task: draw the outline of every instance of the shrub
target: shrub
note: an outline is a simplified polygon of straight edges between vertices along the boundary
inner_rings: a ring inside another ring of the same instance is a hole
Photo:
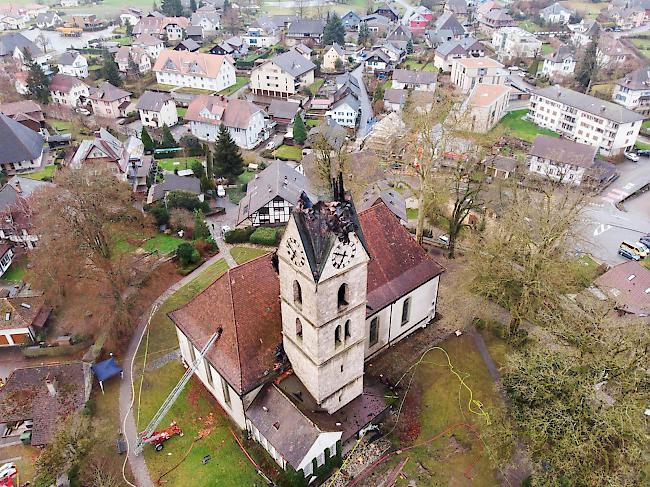
[[[149,211],[155,220],[157,226],[167,225],[169,224],[170,216],[168,210],[163,206],[155,206]]]
[[[252,233],[249,239],[251,243],[270,246],[276,245],[277,241],[277,231],[275,228],[263,227],[259,227]]]
[[[192,264],[197,263],[200,259],[200,255],[198,250],[190,243],[184,242],[177,247],[176,254],[182,266],[187,266],[188,264]]]
[[[172,191],[168,194],[167,203],[169,208],[182,208],[192,212],[200,208],[205,214],[211,210],[207,201],[201,202],[195,194],[188,192],[178,190],[180,191]]]
[[[230,231],[225,234],[224,238],[226,243],[232,244],[235,243],[243,243],[248,242],[251,236],[255,231],[255,227],[247,227],[245,228],[237,228]]]
[[[241,186],[241,192],[246,193],[247,191],[247,187],[248,183],[243,183]]]

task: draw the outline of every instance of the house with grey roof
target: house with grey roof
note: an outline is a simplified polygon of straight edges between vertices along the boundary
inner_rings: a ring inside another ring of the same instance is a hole
[[[130,97],[131,93],[122,89],[112,85],[108,82],[104,82],[99,88],[91,91],[89,98],[95,115],[111,118],[116,118],[125,116],[128,107],[130,103]]]
[[[244,56],[248,54],[248,47],[243,38],[241,37],[235,36],[221,42],[213,47],[210,51],[211,54],[224,55],[229,55],[235,59]]]
[[[534,90],[531,97],[530,109],[527,116],[529,120],[541,127],[548,128],[576,142],[596,146],[604,156],[617,156],[633,148],[641,126],[644,116],[619,105],[562,87],[557,84],[546,88]]]
[[[279,99],[273,99],[267,109],[267,112],[271,120],[276,123],[279,128],[285,129],[292,124],[301,107],[300,103],[292,101]]]
[[[190,22],[192,26],[200,26],[204,33],[209,33],[213,34],[217,32],[221,25],[221,13],[214,9],[205,9],[200,11],[198,10],[192,14]]]
[[[408,221],[406,200],[402,194],[390,186],[384,181],[380,181],[371,184],[365,189],[356,205],[357,210],[361,212],[376,205],[381,203],[385,204],[392,213],[399,219],[402,224],[406,224]]]
[[[447,0],[444,4],[444,10],[445,10],[453,14],[460,19],[466,19],[469,12],[468,8],[468,4],[466,0]]]
[[[169,93],[161,92],[145,91],[138,101],[136,108],[139,111],[140,119],[143,125],[148,127],[161,128],[164,126],[171,127],[178,123],[178,118],[176,105],[174,99]]]
[[[285,41],[288,46],[293,46],[300,43],[304,43],[310,45],[320,44],[324,32],[325,22],[319,19],[301,19],[290,22],[286,35]]]
[[[361,18],[356,12],[351,10],[341,17],[341,21],[346,30],[351,31],[357,31],[360,23],[361,22]]]
[[[184,51],[195,52],[199,50],[201,46],[194,40],[190,38],[186,38],[178,43],[174,48],[174,50],[179,51]]]
[[[538,75],[546,76],[550,78],[557,76],[569,76],[574,73],[577,61],[574,52],[567,46],[562,44],[555,52],[544,57],[544,61],[539,71],[538,69]]]
[[[629,73],[624,77],[616,81],[612,96],[612,100],[616,103],[623,106],[628,109],[633,110],[644,115],[650,115],[650,69],[647,65]]]
[[[0,168],[5,174],[12,175],[20,173],[31,172],[40,169],[44,161],[44,140],[42,135],[1,113],[0,114],[0,154]]]
[[[58,71],[61,74],[72,76],[79,78],[84,78],[88,77],[88,63],[85,57],[75,50],[68,50],[61,55],[57,61]]]
[[[314,83],[314,73],[316,66],[313,62],[295,50],[291,49],[268,60],[252,69],[250,84],[253,94],[271,97],[286,98],[299,93],[301,89],[305,88]]]
[[[334,102],[330,110],[327,114],[341,126],[353,129],[356,127],[360,113],[360,103],[358,98],[353,93],[349,93],[344,97]]]
[[[147,203],[150,204],[165,199],[169,193],[178,191],[190,193],[199,197],[199,199],[203,200],[203,196],[201,191],[200,180],[194,176],[181,176],[171,173],[164,174],[164,180],[161,182],[153,184],[149,189],[147,197]]]
[[[459,40],[450,40],[438,46],[435,51],[434,58],[434,67],[441,69],[445,72],[450,72],[453,64],[453,60],[471,57],[485,57],[485,48],[481,42],[470,36]]]
[[[321,68],[328,70],[335,70],[337,67],[337,63],[339,64],[341,69],[343,67],[346,61],[345,52],[342,46],[337,43],[333,43],[332,45],[325,47],[323,51],[322,61]]]
[[[560,24],[564,25],[568,24],[573,12],[560,4],[559,2],[555,2],[547,7],[540,10],[539,14],[542,19],[546,22],[550,24]]]
[[[425,71],[417,71],[405,69],[395,69],[392,74],[392,88],[399,89],[410,89],[422,91],[434,91],[436,86],[437,78],[437,73]]]
[[[275,161],[248,183],[246,196],[239,203],[238,225],[246,224],[255,226],[281,224],[287,223],[293,208],[296,204],[300,195],[304,191],[311,195],[310,184],[306,177],[284,161]]]
[[[56,27],[62,26],[64,24],[63,19],[59,16],[57,12],[51,11],[46,12],[38,14],[35,20],[36,22],[36,26],[41,29],[52,29]]]
[[[466,31],[462,24],[458,20],[453,13],[449,12],[444,12],[435,22],[433,30],[437,31],[444,30],[451,31],[455,39],[461,39],[466,36]]]

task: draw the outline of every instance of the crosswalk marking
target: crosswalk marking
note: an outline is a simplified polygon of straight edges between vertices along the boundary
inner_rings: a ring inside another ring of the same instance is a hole
[[[626,198],[630,193],[620,189],[612,189],[603,196],[602,197],[603,200],[612,203],[616,203]]]

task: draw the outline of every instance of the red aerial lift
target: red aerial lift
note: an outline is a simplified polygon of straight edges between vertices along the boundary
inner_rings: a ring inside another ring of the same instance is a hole
[[[18,471],[16,465],[13,463],[6,463],[0,466],[0,487],[18,487]]]
[[[164,442],[170,438],[175,435],[183,436],[183,432],[174,420],[170,425],[170,427],[157,431],[155,431],[147,437],[142,437],[141,440],[144,443],[148,443],[153,445],[156,451],[161,451],[164,447]],[[2,487],[1,483],[0,487]]]

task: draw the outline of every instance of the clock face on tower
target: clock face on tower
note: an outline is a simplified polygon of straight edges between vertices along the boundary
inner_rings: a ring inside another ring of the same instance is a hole
[[[342,269],[346,267],[352,260],[355,256],[356,252],[356,244],[351,241],[347,244],[339,241],[335,246],[332,252],[332,263],[335,269]]]
[[[294,265],[299,267],[305,264],[305,255],[298,242],[295,238],[292,237],[287,239],[287,243],[286,245],[287,249],[287,253],[290,260]]]

